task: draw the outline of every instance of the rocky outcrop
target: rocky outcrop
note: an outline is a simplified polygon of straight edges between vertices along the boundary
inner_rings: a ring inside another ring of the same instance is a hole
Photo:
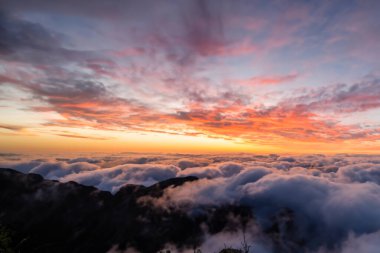
[[[25,174],[9,169],[0,169],[0,224],[12,232],[12,239],[14,246],[21,252],[106,252],[111,248],[123,250],[128,247],[132,247],[142,252],[156,252],[164,247],[168,243],[174,244],[179,248],[193,248],[198,246],[203,240],[204,233],[200,224],[206,224],[210,229],[210,233],[216,233],[228,227],[228,221],[224,218],[230,214],[240,217],[243,222],[252,217],[248,208],[232,206],[216,207],[205,207],[203,211],[196,215],[189,215],[180,208],[161,208],[140,200],[145,197],[154,198],[161,197],[165,190],[170,187],[179,187],[185,183],[197,180],[196,177],[173,178],[148,187],[137,185],[127,185],[121,188],[115,195],[89,186],[84,186],[74,182],[62,183],[51,180],[45,180],[38,174]]]

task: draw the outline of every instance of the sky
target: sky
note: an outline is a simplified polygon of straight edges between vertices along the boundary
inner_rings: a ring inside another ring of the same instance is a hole
[[[380,24],[380,0],[308,1],[179,0],[137,1],[82,1],[2,0],[0,6],[0,152],[118,151],[151,152],[240,152],[273,153],[380,153]]]

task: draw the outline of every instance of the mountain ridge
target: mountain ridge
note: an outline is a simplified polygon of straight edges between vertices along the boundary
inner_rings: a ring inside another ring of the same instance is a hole
[[[0,169],[0,224],[14,232],[13,240],[22,244],[17,246],[21,252],[106,252],[112,248],[122,251],[130,247],[134,248],[142,252],[156,252],[165,247],[168,243],[175,245],[178,249],[185,248],[195,248],[201,244],[205,235],[201,224],[207,224],[215,234],[229,226],[225,216],[231,214],[241,218],[242,223],[248,218],[252,218],[248,208],[229,206],[207,209],[205,214],[192,217],[179,208],[161,208],[138,201],[142,197],[160,198],[168,187],[179,187],[185,183],[197,180],[197,177],[182,177],[165,180],[148,187],[137,185],[126,185],[113,195],[109,192],[100,190],[91,186],[85,186],[75,182],[62,183],[55,180],[47,180],[37,174],[24,174],[11,169]]]

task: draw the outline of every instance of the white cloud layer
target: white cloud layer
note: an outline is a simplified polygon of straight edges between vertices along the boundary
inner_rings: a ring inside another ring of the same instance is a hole
[[[297,156],[282,156],[272,155],[264,156],[246,155],[189,155],[121,154],[102,157],[56,158],[51,157],[45,160],[38,160],[22,157],[9,159],[3,155],[0,166],[13,168],[22,172],[38,173],[48,179],[55,179],[63,182],[72,181],[87,185],[91,185],[103,190],[115,192],[125,184],[141,184],[147,186],[163,180],[175,177],[196,176],[199,180],[187,183],[180,187],[167,189],[160,199],[145,199],[155,205],[194,209],[200,206],[233,204],[249,206],[254,214],[255,224],[247,231],[249,240],[255,241],[256,252],[270,252],[276,243],[292,251],[292,242],[302,243],[311,252],[349,253],[353,252],[370,253],[379,252],[380,230],[380,157],[363,155],[341,155],[329,156],[319,155]],[[235,244],[240,235],[227,233],[210,236],[203,246],[204,250],[216,250],[213,241],[228,240]],[[274,226],[278,227],[276,242],[263,235]]]

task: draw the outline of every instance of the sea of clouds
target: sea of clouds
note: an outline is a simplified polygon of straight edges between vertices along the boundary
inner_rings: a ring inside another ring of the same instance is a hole
[[[283,222],[284,226],[279,229],[275,242],[282,243],[287,252],[308,252],[323,253],[328,252],[351,253],[355,252],[368,253],[380,252],[380,156],[366,155],[305,155],[299,156],[236,154],[149,154],[124,153],[109,155],[93,154],[75,158],[66,156],[54,155],[44,159],[14,154],[2,154],[0,160],[0,168],[11,168],[26,173],[37,173],[48,179],[58,180],[62,182],[73,181],[115,193],[125,184],[141,184],[147,186],[163,180],[175,177],[196,176],[199,180],[187,183],[180,187],[167,189],[160,199],[142,199],[160,207],[173,206],[187,209],[189,215],[200,206],[244,205],[249,206],[254,214],[255,221],[246,228],[247,239],[252,245],[251,252],[272,252],[273,239],[264,234],[273,225],[274,219],[278,223]],[[229,242],[229,246],[240,246],[242,231],[234,233],[225,232],[210,236],[202,246],[203,252],[213,252],[220,249],[220,243]],[[302,245],[303,251],[295,251],[300,248],[291,244]]]

